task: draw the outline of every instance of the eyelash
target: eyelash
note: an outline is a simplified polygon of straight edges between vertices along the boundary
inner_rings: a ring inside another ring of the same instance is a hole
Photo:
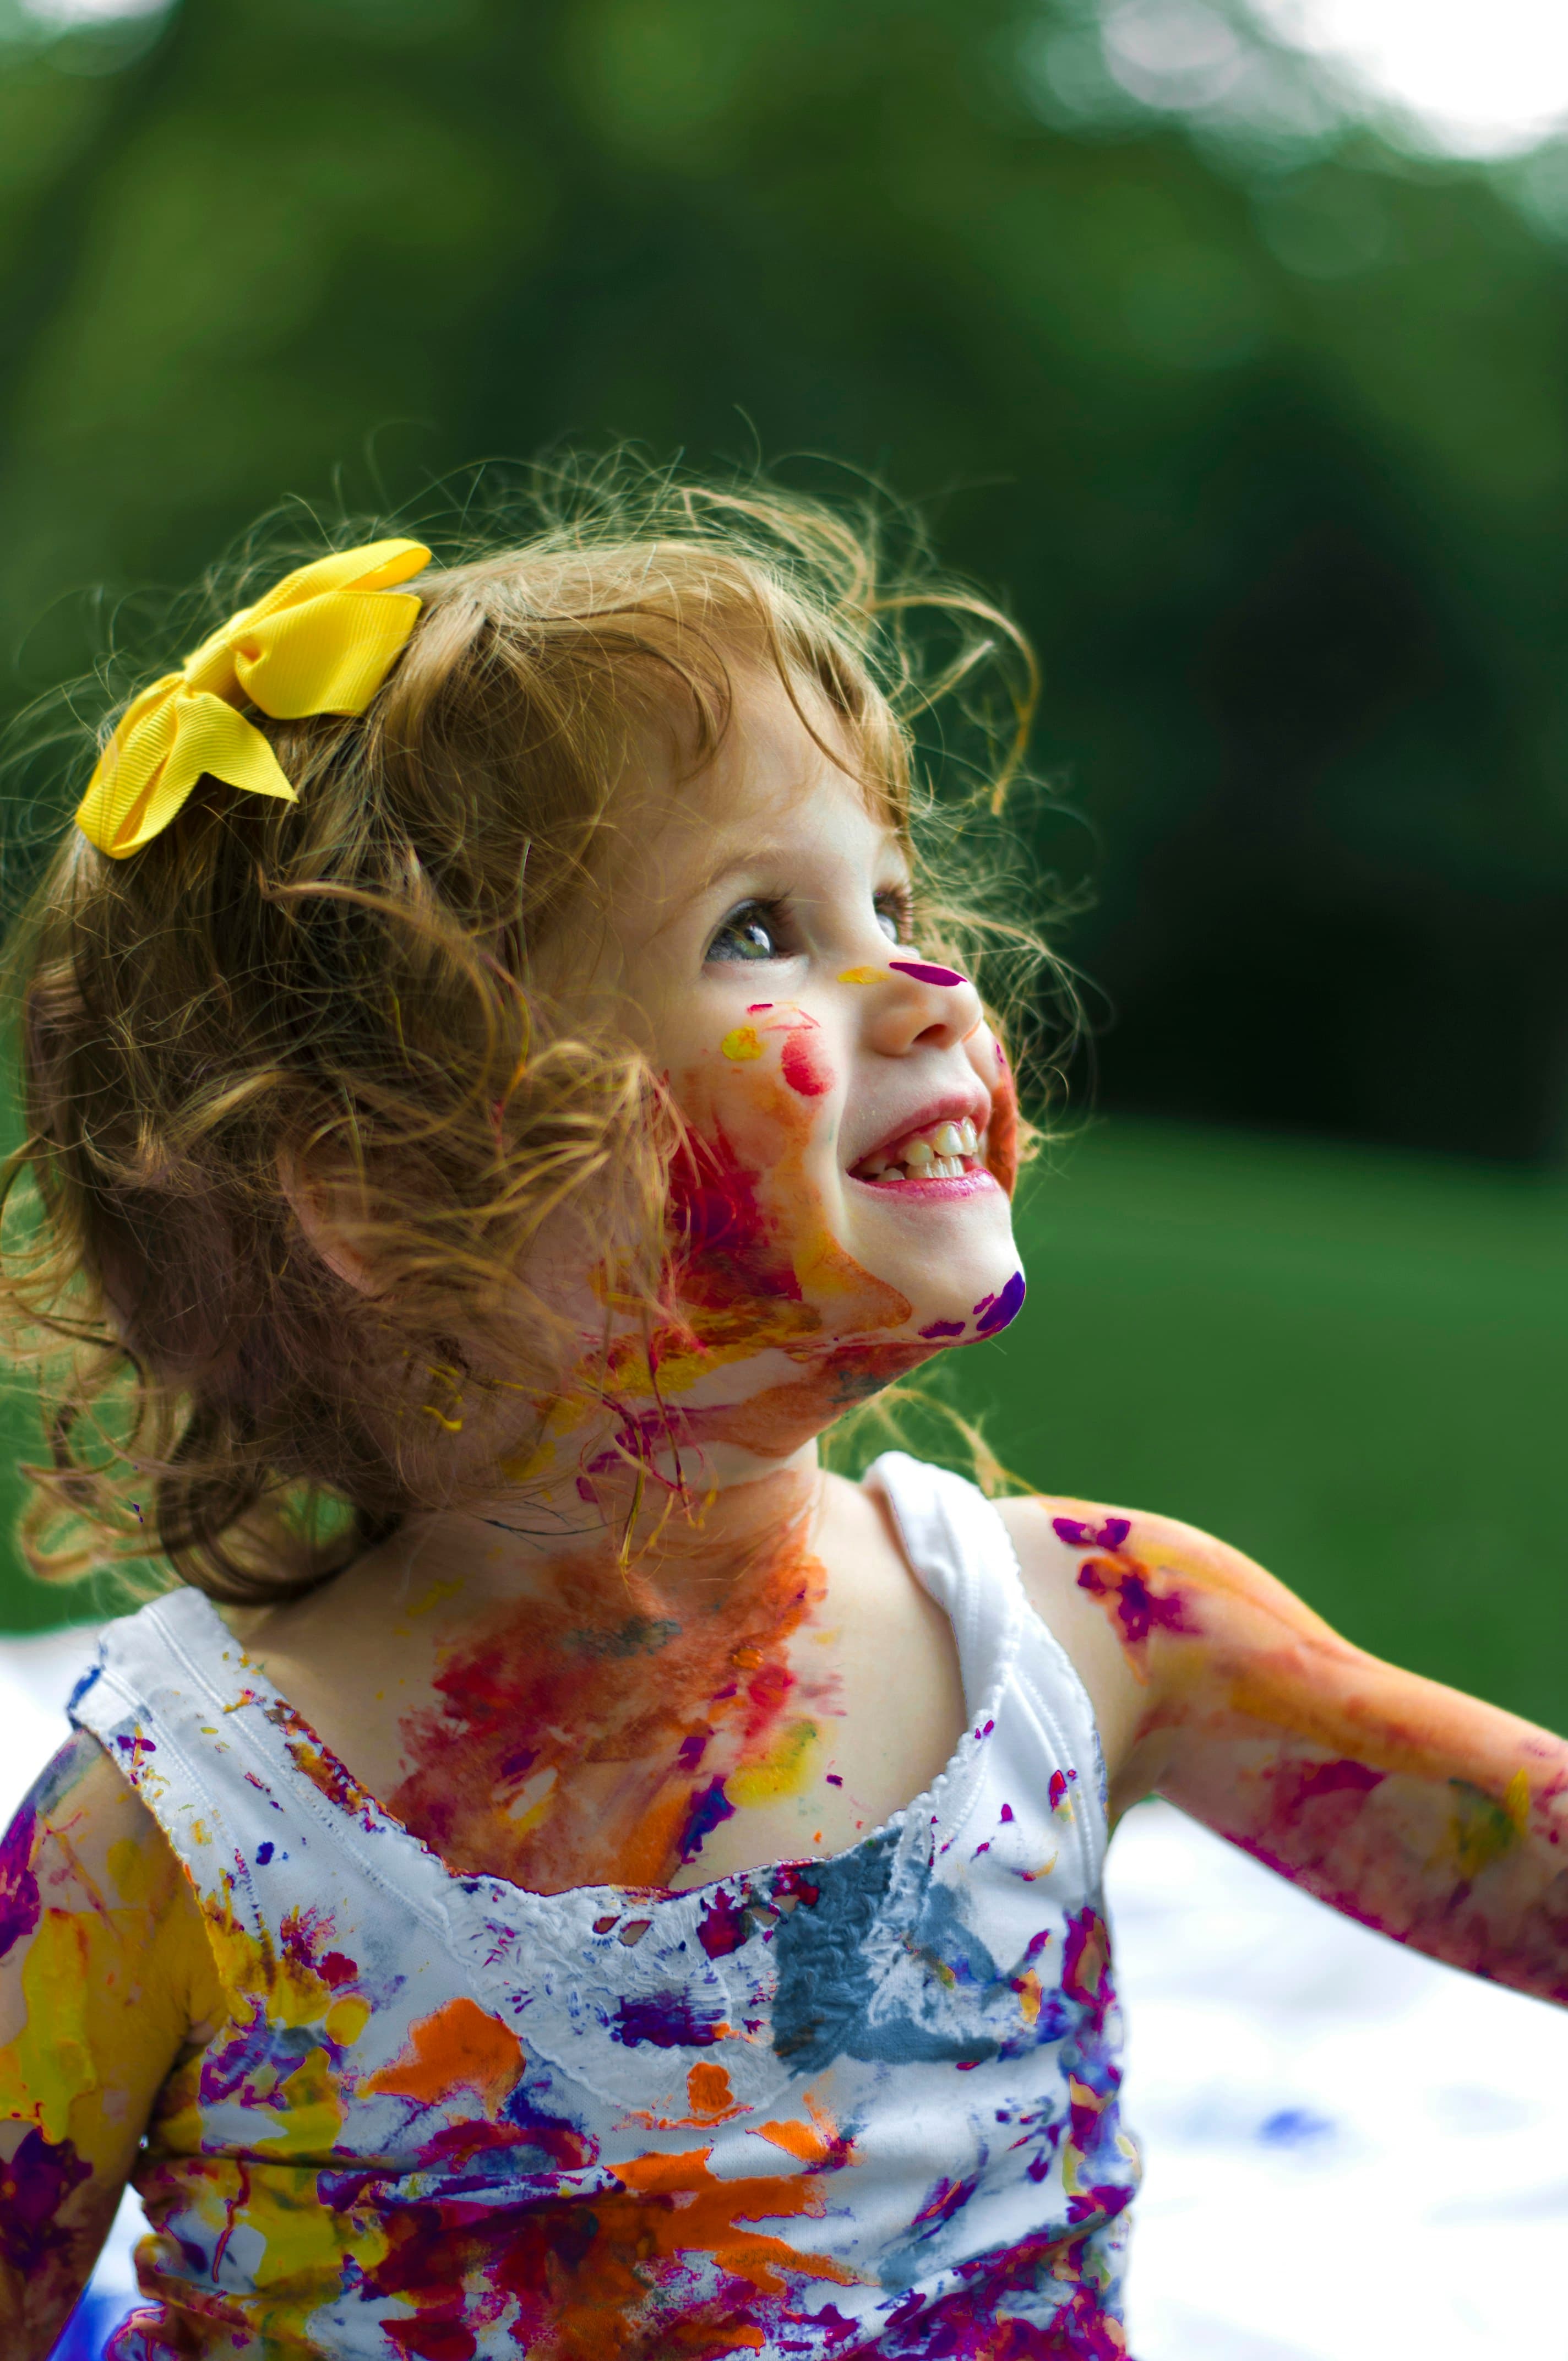
[[[758,897],[748,900],[725,918],[712,939],[704,958],[707,961],[730,963],[721,959],[718,948],[727,935],[734,934],[750,920],[761,924],[773,939],[773,949],[751,955],[740,954],[734,963],[759,963],[793,955],[789,950],[779,948],[779,938],[788,936],[788,905],[783,898]],[[872,903],[878,917],[891,919],[894,929],[890,940],[901,945],[905,943],[911,928],[913,911],[912,896],[905,888],[894,887],[876,894]]]

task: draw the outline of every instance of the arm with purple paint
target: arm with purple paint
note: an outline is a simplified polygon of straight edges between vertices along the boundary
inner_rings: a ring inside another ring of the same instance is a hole
[[[161,2085],[200,2032],[198,2015],[215,2005],[215,1981],[200,1911],[158,1825],[90,1737],[75,1736],[61,1749],[24,1802],[0,1846],[0,2347],[8,2361],[44,2361],[85,2286],[110,2226]]]
[[[1104,1733],[1113,1814],[1152,1789],[1336,1909],[1441,1960],[1542,1998],[1568,2004],[1568,1742],[1507,1712],[1369,1655],[1343,1639],[1288,1589],[1240,1553],[1174,1520],[1057,1499],[1015,1504],[1010,1515],[1032,1590],[1051,1620],[1067,1619]]]

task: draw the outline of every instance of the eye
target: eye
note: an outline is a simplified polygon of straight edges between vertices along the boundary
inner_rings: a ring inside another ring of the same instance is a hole
[[[902,945],[910,942],[913,925],[913,898],[906,886],[886,888],[873,897],[873,906],[877,922],[893,943]]]
[[[707,947],[705,961],[752,962],[779,959],[788,955],[783,944],[784,929],[776,906],[758,900],[744,905],[724,920]]]

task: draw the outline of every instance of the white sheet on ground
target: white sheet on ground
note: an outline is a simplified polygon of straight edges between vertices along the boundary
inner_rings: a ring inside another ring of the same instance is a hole
[[[1130,2016],[1129,2113],[1148,2163],[1134,2245],[1130,2330],[1136,2361],[1376,2361],[1408,2351],[1426,2361],[1495,2361],[1505,2353],[1568,2361],[1568,2316],[1558,2293],[1568,2228],[1568,2015],[1446,1970],[1336,1916],[1160,1803],[1130,1814],[1113,1847],[1110,1884],[1121,1983]],[[10,1812],[64,1733],[63,1700],[92,1652],[92,1633],[82,1631],[0,1642],[0,1818]],[[104,2294],[129,2297],[139,2211],[128,2196],[94,2282]]]

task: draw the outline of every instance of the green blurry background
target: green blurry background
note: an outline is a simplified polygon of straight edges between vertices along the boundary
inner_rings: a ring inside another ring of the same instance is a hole
[[[1088,901],[1066,944],[1097,987],[1096,1122],[1034,1182],[1023,1217],[1035,1290],[1018,1330],[963,1361],[956,1382],[1025,1474],[1205,1522],[1271,1563],[1356,1638],[1545,1717],[1568,1721],[1567,1594],[1552,1513],[1568,1329],[1568,777],[1564,521],[1568,514],[1568,149],[1471,165],[1398,145],[1227,0],[1189,0],[1245,68],[1205,82],[1201,40],[1129,77],[1091,0],[200,0],[137,14],[0,0],[0,697],[16,708],[102,654],[126,594],[186,579],[283,492],[328,509],[404,502],[473,458],[624,434],[701,467],[758,456],[814,484],[842,462],[927,503],[945,555],[1002,590],[1036,639],[1047,680],[1037,757],[1059,791],[1036,860]],[[24,1628],[86,1605],[33,1593],[0,1574],[0,1623]]]

